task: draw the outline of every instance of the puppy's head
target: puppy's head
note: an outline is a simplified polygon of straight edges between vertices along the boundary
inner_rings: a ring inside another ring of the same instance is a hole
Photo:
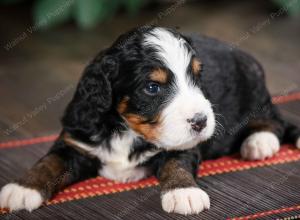
[[[139,136],[161,148],[168,150],[180,150],[194,147],[198,143],[204,141],[212,136],[215,126],[215,119],[211,104],[204,96],[201,90],[201,60],[197,58],[193,49],[184,37],[172,30],[155,27],[144,27],[130,32],[122,36],[106,51],[88,67],[79,85],[73,100],[69,106],[64,120],[66,127],[71,128],[71,133],[82,132],[89,140],[102,135],[107,135],[115,130],[126,129],[131,129]],[[76,119],[67,112],[77,111]],[[81,101],[82,107],[77,104],[76,108],[70,106]],[[80,127],[76,130],[72,130],[75,124]],[[78,115],[78,106],[82,115]],[[72,122],[72,126],[67,126]]]

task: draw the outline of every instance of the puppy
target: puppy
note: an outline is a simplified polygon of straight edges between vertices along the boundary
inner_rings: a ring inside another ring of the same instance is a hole
[[[153,174],[158,178],[161,188],[161,200],[163,211],[184,214],[195,214],[210,208],[210,199],[206,192],[199,188],[195,180],[200,161],[232,153],[240,150],[242,157],[248,160],[261,160],[273,156],[279,149],[281,142],[296,144],[300,148],[300,130],[282,119],[276,107],[272,104],[270,95],[265,85],[264,72],[259,63],[246,53],[213,39],[196,35],[183,35],[173,30],[161,27],[145,26],[131,31],[119,37],[113,45],[98,54],[85,70],[72,100],[68,106],[62,119],[63,128],[60,136],[46,155],[41,159],[20,179],[3,187],[0,196],[0,205],[13,211],[23,209],[31,211],[39,207],[46,200],[67,185],[98,175],[121,182],[137,181]]]

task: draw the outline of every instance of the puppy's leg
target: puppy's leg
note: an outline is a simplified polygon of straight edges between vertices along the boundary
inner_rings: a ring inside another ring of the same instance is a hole
[[[55,144],[46,156],[45,156],[40,160],[20,179],[3,187],[0,193],[0,206],[3,208],[9,208],[11,211],[24,209],[31,211],[39,207],[46,200],[52,197],[55,192],[72,183],[89,177],[97,175],[97,168],[99,165],[99,161],[93,158],[89,158],[66,144],[63,140],[59,140]]]
[[[285,122],[285,128],[284,143],[293,144],[295,144],[298,149],[300,149],[300,128],[297,126],[288,122]]]
[[[195,176],[198,165],[199,159],[197,162],[189,160],[191,158],[180,155],[180,156],[167,159],[161,168],[158,177],[160,182],[161,188],[161,197],[162,207],[164,211],[177,213],[186,215],[191,214],[196,214],[210,207],[210,201],[209,197],[206,192],[199,188],[195,180]]]
[[[284,127],[279,122],[271,120],[254,120],[248,123],[248,136],[242,144],[241,149],[241,154],[244,159],[253,160],[260,160],[271,157],[279,151],[280,145],[280,140],[282,140],[284,132]]]

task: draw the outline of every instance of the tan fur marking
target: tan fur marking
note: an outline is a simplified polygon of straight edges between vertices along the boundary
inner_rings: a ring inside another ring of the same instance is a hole
[[[153,81],[161,83],[166,83],[167,81],[167,73],[163,70],[159,68],[159,69],[154,70],[150,75],[150,79]]]
[[[197,75],[200,74],[201,68],[201,63],[198,59],[194,58],[193,57],[192,64],[192,70],[193,74]]]
[[[162,191],[167,191],[178,188],[184,188],[188,187],[197,186],[197,185],[192,174],[187,171],[183,168],[180,165],[175,159],[168,160],[161,170],[159,178]]]
[[[64,162],[62,160],[59,156],[53,154],[49,154],[43,158],[31,169],[27,171],[26,175],[21,180],[17,181],[22,185],[39,191],[46,200],[51,196],[63,186],[69,182],[69,178],[71,170],[70,171],[66,171],[64,166]]]
[[[65,132],[62,136],[63,141],[69,146],[67,147],[71,147],[83,155],[91,158],[95,158],[95,156],[90,154],[89,152],[83,149],[79,146],[78,146],[80,142],[72,138],[70,134],[66,133]]]
[[[280,124],[274,121],[266,120],[253,120],[249,122],[248,126],[253,134],[253,132],[267,131],[271,132],[276,133],[276,131],[280,131],[281,127]]]
[[[117,111],[120,113],[118,114],[123,114],[127,109],[129,97],[127,96],[123,98],[119,104],[117,108]]]
[[[159,121],[159,117],[153,121],[152,122],[148,122],[145,118],[139,115],[133,114],[129,113],[131,114],[125,114],[124,116],[126,119],[128,124],[132,129],[138,133],[143,135],[147,140],[157,140],[159,135],[158,132]]]

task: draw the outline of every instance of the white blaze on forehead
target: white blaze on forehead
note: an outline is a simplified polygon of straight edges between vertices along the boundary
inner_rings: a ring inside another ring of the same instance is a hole
[[[174,73],[178,82],[186,81],[186,74],[187,68],[190,62],[192,55],[189,51],[186,46],[186,42],[183,38],[179,38],[169,31],[165,29],[161,28],[156,28],[151,31],[151,33],[146,35],[144,43],[145,45],[154,47],[158,50],[157,55],[164,61],[166,66]]]

